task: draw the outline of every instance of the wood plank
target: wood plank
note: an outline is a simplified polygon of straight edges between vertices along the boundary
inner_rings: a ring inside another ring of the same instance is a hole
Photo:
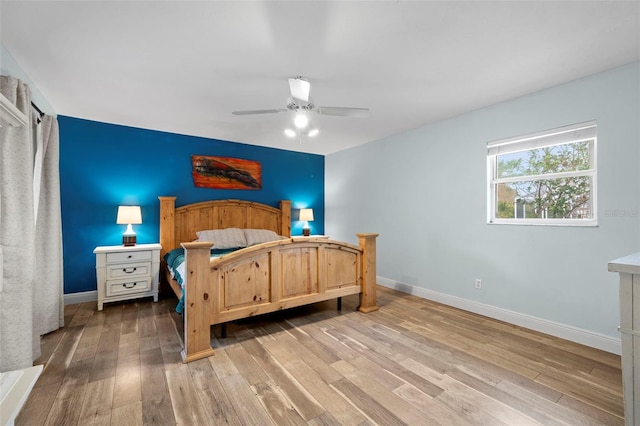
[[[41,355],[34,361],[33,365],[38,365],[45,364],[52,355],[55,350],[62,339],[64,335],[66,330],[63,328],[59,328],[59,329],[41,336],[40,343],[40,347]]]
[[[164,362],[165,368],[180,367],[183,361],[182,357],[183,343],[178,334],[175,322],[171,319],[169,311],[166,305],[162,303],[154,304],[155,317],[155,321]]]
[[[325,372],[323,368],[319,368],[315,360],[296,356],[299,345],[291,347],[286,344],[296,342],[288,336],[284,341],[280,339],[264,344],[265,348],[285,367],[287,371],[301,383],[304,387],[331,415],[331,417],[337,420],[342,424],[359,424],[366,420],[365,416],[337,394],[328,384],[340,379],[334,379],[328,382],[318,372],[318,370]],[[334,371],[334,375],[341,378],[342,376],[330,367],[325,367]]]
[[[157,348],[140,353],[141,369],[142,397],[142,415],[144,424],[175,424],[175,418],[171,402],[171,396],[168,390],[163,363],[161,348]]]
[[[289,374],[285,370],[280,363],[269,354],[264,347],[254,340],[248,340],[241,343],[246,350],[253,355],[258,363],[277,383],[301,415],[307,421],[321,414],[324,410],[316,400]]]
[[[91,373],[90,381],[106,379],[115,377],[117,365],[119,343],[120,337],[120,322],[108,324],[105,320],[105,325],[99,341],[95,356],[93,360],[92,375]],[[118,320],[121,316],[117,316]]]
[[[84,331],[83,326],[72,326],[68,327],[58,346],[45,366],[41,375],[34,387],[45,386],[55,383],[61,383],[64,379],[66,372],[70,365],[73,356]]]
[[[140,348],[140,352],[143,352],[160,347],[160,342],[155,321],[155,314],[152,305],[147,303],[141,303],[138,312],[138,335],[140,340],[139,344]]]
[[[293,425],[306,423],[305,421],[281,389],[272,382],[264,382],[252,386],[252,388],[265,409],[275,424],[280,425]]]
[[[544,424],[578,424],[586,426],[593,425],[614,424],[612,423],[604,423],[586,413],[573,411],[562,405],[554,403],[541,396],[508,381],[502,381],[495,388],[504,392],[512,398],[516,398],[521,401],[525,410],[535,410],[541,412],[545,418]]]
[[[62,383],[54,383],[49,385],[36,387],[33,388],[22,409],[15,420],[15,425],[44,425],[53,405]]]
[[[313,419],[308,422],[307,421],[307,425],[312,426],[341,426],[342,424],[337,419],[333,418],[330,414],[325,412]],[[367,425],[364,421],[361,426]]]
[[[133,333],[137,333],[138,329],[137,316],[138,318],[138,303],[134,302],[123,304],[121,334],[124,335]]]
[[[470,422],[466,420],[449,407],[439,403],[428,395],[422,392],[413,385],[406,383],[393,390],[394,393],[399,396],[418,409],[419,412],[424,415],[424,425],[432,424],[437,425],[458,426],[471,426]]]
[[[143,426],[142,405],[142,401],[138,401],[130,404],[117,407],[112,410],[111,419],[111,425]]]
[[[242,371],[242,375],[247,382],[252,386],[267,382],[269,378],[268,374],[263,370],[253,357],[242,345],[238,344],[228,347],[225,351],[229,358],[237,368],[234,372]]]
[[[376,400],[357,385],[345,378],[331,384],[331,386],[353,405],[358,408],[360,412],[367,416],[374,424],[389,425],[406,425],[406,423],[385,407],[377,402]]]
[[[50,411],[45,424],[50,424],[54,425],[61,424],[77,424],[79,420],[86,387],[91,373],[92,359],[84,359],[70,363],[68,367],[65,371],[65,377],[61,385]]]
[[[232,403],[215,373],[208,359],[201,359],[188,364],[189,371],[200,402],[210,422],[215,425],[220,424],[237,425],[241,424]]]
[[[86,425],[110,425],[111,421],[111,410],[113,395],[113,391],[115,380],[114,376],[109,378],[95,381],[90,381],[87,385],[85,391],[84,398],[79,418],[79,424]]]
[[[576,376],[570,377],[566,375],[561,375],[551,376],[544,374],[540,374],[535,380],[540,383],[544,384],[570,396],[611,414],[621,413],[623,409],[623,402],[620,398],[613,395],[609,395],[600,388],[595,387],[578,380]]]
[[[203,408],[198,397],[189,372],[188,366],[183,364],[176,367],[170,368],[166,370],[166,378],[171,401],[175,415],[177,424],[192,425],[202,425],[211,424],[206,412]]]
[[[324,364],[328,365],[340,359],[331,349],[317,341],[309,335],[305,328],[296,326],[296,322],[294,318],[291,320],[286,320],[286,323],[292,324],[293,328],[288,331],[300,344],[304,351],[313,354],[313,357],[319,360],[318,365],[322,365]],[[332,379],[325,378],[328,382]]]
[[[140,359],[140,340],[138,334],[126,334],[121,336],[119,343],[113,399],[113,408],[127,406],[142,400],[142,393]]]
[[[473,388],[469,387],[454,379],[447,374],[433,370],[427,366],[411,359],[407,359],[401,363],[446,391],[434,398],[449,407],[461,417],[473,424],[492,425],[507,425],[516,424],[520,425],[537,424],[534,420],[521,414],[516,410],[511,408]]]
[[[279,335],[273,342],[264,343],[263,346],[283,364],[287,364],[298,360],[302,360],[321,377],[324,382],[330,383],[341,378],[341,375],[329,366],[330,364],[338,360],[332,357],[329,363],[325,362],[312,351],[303,343],[296,339],[293,335],[287,333]]]
[[[590,426],[623,424],[620,357],[498,321],[380,287],[377,299],[380,310],[366,315],[353,311],[360,301],[357,295],[345,297],[342,312],[336,312],[335,303],[326,302],[230,323],[230,338],[209,340],[216,355],[184,365],[175,355],[181,341],[182,318],[173,311],[176,299],[111,304],[99,313],[95,303],[75,305],[64,315],[68,325],[48,341],[51,347],[44,352],[45,370],[16,420],[16,425],[65,424],[252,424],[369,425],[380,424],[513,425],[530,424]]]
[[[85,327],[81,338],[73,355],[73,360],[89,359],[93,359],[98,351],[98,347],[103,331],[103,321],[94,325],[93,324],[89,324]],[[101,315],[100,317],[104,320],[105,316]]]
[[[268,425],[275,424],[262,405],[256,398],[253,390],[239,373],[234,375],[227,375],[221,378],[220,381],[227,395],[233,395],[231,402],[239,418],[240,423],[244,425]]]
[[[623,413],[616,414],[612,414],[602,410],[590,404],[575,398],[568,395],[564,395],[558,400],[558,404],[570,408],[572,413],[583,413],[599,421],[604,425],[611,426],[621,426],[625,424],[624,420]]]
[[[331,366],[345,376],[345,378],[358,387],[378,404],[393,413],[404,423],[409,424],[420,424],[424,421],[421,414],[417,413],[408,402],[398,396],[384,386],[384,379],[377,376],[373,373],[365,370],[361,370],[347,361],[341,360]]]

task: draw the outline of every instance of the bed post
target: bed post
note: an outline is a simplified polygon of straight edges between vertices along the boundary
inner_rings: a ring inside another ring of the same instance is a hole
[[[282,213],[281,226],[281,230],[280,235],[287,237],[291,237],[291,204],[292,204],[291,200],[280,200],[280,209]]]
[[[180,244],[185,249],[186,275],[186,283],[184,287],[185,296],[184,321],[184,349],[182,353],[182,358],[185,363],[210,356],[214,354],[211,344],[210,325],[213,298],[219,295],[210,294],[209,271],[211,242],[192,242]]]
[[[161,252],[161,259],[168,251],[177,247],[175,240],[175,203],[176,197],[164,196],[159,196],[160,204],[160,224],[159,235],[160,243],[162,247]]]
[[[360,296],[360,305],[358,308],[361,312],[368,313],[379,309],[377,305],[376,296],[376,286],[377,282],[376,269],[376,237],[380,234],[370,233],[362,233],[357,235],[359,239],[359,245],[363,252],[362,257],[362,286]]]

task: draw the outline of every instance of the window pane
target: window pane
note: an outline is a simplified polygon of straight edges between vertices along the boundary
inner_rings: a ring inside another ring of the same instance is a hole
[[[567,219],[593,219],[591,196],[591,177],[585,176],[568,178],[525,181],[498,184],[496,198],[496,218]]]
[[[515,177],[541,175],[545,174],[578,171],[590,169],[590,140],[572,143],[500,155],[497,156],[497,178]]]

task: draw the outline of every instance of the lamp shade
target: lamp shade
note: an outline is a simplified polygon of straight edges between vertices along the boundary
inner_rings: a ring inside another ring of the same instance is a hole
[[[118,210],[116,223],[129,225],[130,224],[142,224],[141,213],[140,206],[119,206]]]
[[[300,209],[300,213],[299,218],[300,221],[312,221],[314,220],[313,215],[313,209],[307,208],[303,209]]]

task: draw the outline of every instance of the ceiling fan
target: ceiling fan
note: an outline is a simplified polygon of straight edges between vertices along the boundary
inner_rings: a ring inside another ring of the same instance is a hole
[[[309,95],[311,84],[307,79],[301,76],[288,78],[291,96],[288,100],[285,108],[257,110],[233,111],[232,114],[237,115],[269,114],[292,111],[297,112],[302,112],[311,111],[321,115],[355,117],[368,117],[370,110],[366,108],[337,107],[321,106],[316,106],[313,102]]]

